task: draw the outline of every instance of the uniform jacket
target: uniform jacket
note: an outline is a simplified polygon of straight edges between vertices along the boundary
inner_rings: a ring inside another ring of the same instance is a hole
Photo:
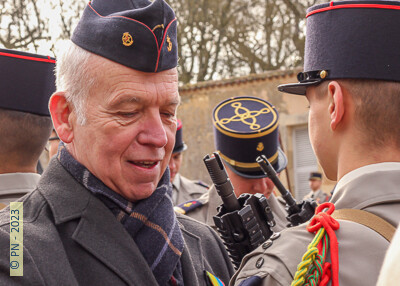
[[[313,199],[318,203],[320,204],[325,202],[329,200],[329,195],[327,194],[321,190],[318,190],[315,192],[312,191],[305,196],[304,199],[308,199],[309,198]]]
[[[35,173],[9,173],[5,174],[0,174],[0,202],[7,205],[11,202],[16,201],[23,196],[28,193],[34,190],[40,178],[40,175]]]
[[[182,176],[178,173],[175,177],[173,181],[173,195],[174,205],[177,205],[190,200],[196,199],[203,195],[207,190],[207,186],[203,185],[198,182],[191,180],[183,176]]]
[[[335,204],[336,209],[359,209],[367,211],[379,216],[396,227],[400,219],[400,163],[381,163],[362,167],[347,174],[338,182],[331,202]],[[281,231],[281,235],[268,249],[258,248],[244,258],[238,272],[233,277],[230,285],[239,285],[242,281],[255,276],[262,278],[262,283],[254,285],[290,285],[293,279],[296,268],[314,236],[306,230],[306,224]],[[365,226],[350,221],[338,220],[340,228],[335,232],[339,243],[339,285],[344,286],[355,286],[376,285],[376,283],[389,242],[379,234]]]
[[[208,192],[199,198],[198,201],[204,205],[202,205],[185,214],[191,217],[210,226],[216,230],[216,227],[214,223],[213,218],[217,213],[217,207],[222,204],[222,200],[218,194],[216,189],[214,185],[212,185]],[[277,199],[272,193],[268,201],[271,208],[276,222],[276,226],[274,227],[274,231],[281,231],[286,226],[288,222],[286,219],[287,214],[283,206]]]
[[[10,285],[158,285],[152,272],[134,241],[131,237],[106,206],[73,178],[54,157],[49,166],[43,175],[36,190],[21,199],[24,203],[24,275],[20,277],[9,277],[9,209],[7,208],[0,212],[0,284]],[[206,285],[204,270],[207,270],[227,283],[232,272],[231,264],[222,244],[212,229],[189,218],[177,215],[185,242],[185,246],[181,257],[182,271],[185,285]]]

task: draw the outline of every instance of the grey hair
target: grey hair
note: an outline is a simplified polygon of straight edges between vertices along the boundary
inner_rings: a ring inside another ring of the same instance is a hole
[[[57,59],[56,70],[56,81],[57,91],[64,91],[67,102],[71,103],[76,112],[78,124],[83,125],[86,123],[86,97],[88,96],[91,89],[94,84],[95,80],[93,73],[90,72],[90,60],[94,55],[76,45],[69,40],[66,48]]]

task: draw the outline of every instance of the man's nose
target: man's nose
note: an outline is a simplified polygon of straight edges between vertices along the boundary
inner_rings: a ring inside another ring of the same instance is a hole
[[[175,161],[172,157],[169,162],[169,167],[171,171],[174,171],[176,166]]]
[[[151,145],[158,148],[162,148],[167,144],[168,140],[166,130],[161,118],[160,113],[147,116],[142,128],[143,131],[139,134],[138,139],[139,143],[146,145]]]
[[[255,180],[253,184],[253,189],[258,193],[264,193],[266,192],[268,188],[266,180],[265,179],[267,178],[261,178],[256,180]]]

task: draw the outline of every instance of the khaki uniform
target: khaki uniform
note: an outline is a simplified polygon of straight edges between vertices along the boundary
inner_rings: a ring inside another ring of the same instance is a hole
[[[7,205],[11,202],[16,201],[23,196],[28,193],[34,190],[40,178],[40,175],[35,173],[8,173],[4,174],[0,174],[0,203]]]
[[[331,202],[335,204],[336,209],[361,209],[379,216],[396,227],[400,219],[400,163],[381,163],[362,167],[347,174],[338,182]],[[251,277],[256,280],[254,276],[259,276],[263,280],[259,285],[290,285],[297,267],[314,236],[306,230],[306,224],[281,231],[281,235],[267,250],[260,247],[245,257],[237,273],[232,277],[230,285],[238,285],[243,281]],[[389,242],[379,234],[363,225],[348,221],[338,220],[340,228],[335,232],[339,243],[339,282],[341,286],[363,286],[376,284],[379,273]]]
[[[185,214],[191,217],[210,226],[216,230],[216,227],[214,223],[213,218],[217,213],[217,207],[222,204],[222,200],[218,194],[216,189],[214,185],[212,185],[208,192],[196,200],[198,201],[203,204],[203,205],[192,210]],[[285,228],[288,222],[286,219],[287,214],[283,206],[277,199],[272,193],[268,201],[268,202],[272,210],[276,223],[276,226],[272,229],[275,231],[280,231]]]
[[[174,205],[180,204],[190,200],[196,199],[206,193],[207,187],[199,182],[193,181],[182,176],[178,173],[175,177],[173,183],[173,201]]]
[[[312,191],[305,196],[304,199],[309,199],[309,198],[313,199],[318,203],[320,204],[328,201],[330,196],[321,190],[317,190],[316,192]]]

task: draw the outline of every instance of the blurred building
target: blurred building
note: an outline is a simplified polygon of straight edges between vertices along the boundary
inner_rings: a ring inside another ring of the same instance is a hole
[[[185,141],[189,147],[182,163],[181,173],[185,176],[193,176],[211,184],[211,181],[202,160],[205,155],[214,152],[212,121],[212,112],[214,107],[223,100],[235,96],[254,96],[263,98],[275,105],[280,114],[281,144],[289,160],[288,169],[290,188],[296,198],[303,198],[309,191],[308,179],[310,172],[321,170],[311,147],[308,135],[308,102],[305,97],[289,95],[277,91],[278,84],[294,82],[297,74],[302,68],[285,71],[281,70],[216,81],[201,82],[196,84],[180,86],[180,92],[182,103],[178,112],[179,116],[185,123]],[[328,193],[333,189],[335,183],[324,178],[323,190]],[[284,185],[289,185],[284,171],[281,176]]]

